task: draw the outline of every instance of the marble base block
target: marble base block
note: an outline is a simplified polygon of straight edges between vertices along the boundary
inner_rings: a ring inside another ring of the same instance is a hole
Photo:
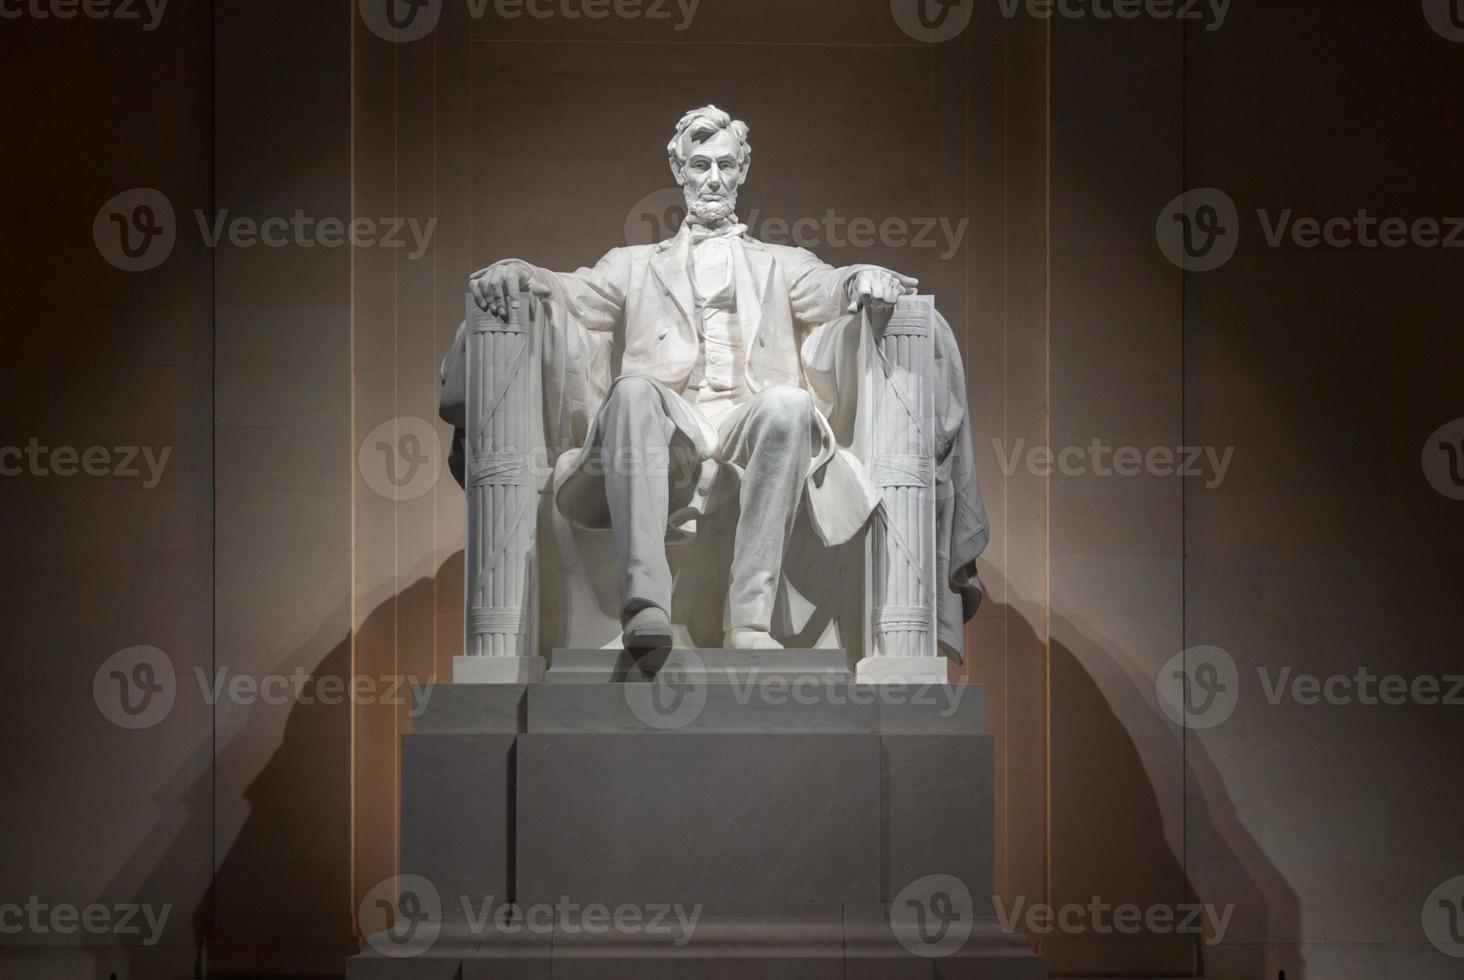
[[[612,906],[669,903],[703,906],[708,913],[789,912],[811,902],[871,901],[880,898],[879,861],[851,855],[876,855],[880,848],[880,745],[874,735],[744,734],[668,736],[661,734],[529,734],[519,737],[517,892],[526,901],[552,902],[560,896]]]
[[[900,684],[947,683],[949,674],[948,661],[944,656],[926,657],[879,657],[864,657],[856,664],[856,679],[862,683],[889,683]]]
[[[419,875],[434,883],[441,897],[444,919],[467,916],[462,897],[480,903],[485,896],[507,896],[511,885],[513,822],[511,783],[516,736],[500,734],[414,734],[401,737],[400,875]]]
[[[1021,937],[1002,931],[994,916],[994,741],[982,732],[982,690],[975,685],[858,683],[830,657],[791,658],[765,671],[729,650],[732,678],[717,680],[670,660],[637,681],[428,686],[417,693],[411,734],[402,739],[401,872],[430,879],[442,898],[440,937],[408,957],[385,955],[379,942],[348,962],[348,980],[673,980],[768,978],[851,980],[1042,980],[1046,970]],[[932,955],[899,919],[914,899],[936,909],[932,888],[961,896],[960,936]],[[601,674],[643,670],[610,651],[555,666]],[[460,915],[464,899],[481,914],[486,899],[517,910],[504,921]],[[643,924],[660,915],[662,931],[615,926],[628,911]]]
[[[544,678],[547,683],[598,683],[651,680],[663,672],[679,672],[684,676],[703,679],[713,683],[774,676],[791,677],[809,675],[848,678],[847,658],[843,650],[763,650],[667,649],[636,652],[618,649],[558,649],[553,652],[552,663]]]
[[[522,684],[537,683],[543,680],[546,666],[543,658],[538,656],[522,657],[456,656],[453,660],[453,684]]]

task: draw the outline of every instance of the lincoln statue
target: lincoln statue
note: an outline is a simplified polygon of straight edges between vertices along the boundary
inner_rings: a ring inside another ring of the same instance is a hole
[[[881,464],[859,458],[846,434],[861,388],[884,384],[879,352],[863,339],[918,293],[916,279],[876,265],[833,267],[803,248],[759,242],[738,219],[737,204],[752,161],[749,126],[710,104],[682,116],[667,147],[671,171],[685,196],[686,217],[674,236],[657,244],[613,248],[591,268],[557,273],[515,258],[495,262],[472,276],[468,292],[480,311],[506,321],[527,301],[542,305],[547,325],[542,347],[546,422],[571,435],[572,445],[557,458],[550,489],[554,507],[575,528],[608,530],[614,541],[623,645],[631,650],[670,646],[673,584],[666,541],[733,499],[738,505],[721,629],[727,649],[778,648],[773,611],[794,521],[806,519],[825,546],[846,542],[880,519],[884,490],[903,471],[928,473],[935,503],[933,617],[942,647],[959,657],[961,627],[981,598],[975,562],[987,539],[987,523],[973,466],[961,359],[948,325],[932,310],[931,442],[928,459]],[[444,364],[443,417],[463,428],[465,344],[462,333]],[[595,337],[614,336],[617,356],[610,365]]]

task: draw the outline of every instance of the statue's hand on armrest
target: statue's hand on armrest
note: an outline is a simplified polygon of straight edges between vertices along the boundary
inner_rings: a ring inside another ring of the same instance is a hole
[[[861,270],[848,279],[847,288],[849,301],[848,312],[854,313],[870,307],[876,312],[888,312],[902,295],[914,295],[918,290],[918,279],[880,268],[867,268]]]
[[[496,263],[474,274],[470,280],[470,291],[480,308],[502,319],[508,319],[510,306],[516,307],[518,292],[526,289],[539,298],[548,298],[551,293],[550,287],[539,278],[538,270],[521,260],[504,260]]]

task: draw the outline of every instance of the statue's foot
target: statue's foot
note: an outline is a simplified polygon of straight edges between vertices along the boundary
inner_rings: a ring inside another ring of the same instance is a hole
[[[666,612],[655,605],[646,605],[624,619],[623,632],[623,645],[626,650],[647,650],[667,648],[672,644],[671,626]]]
[[[735,628],[727,631],[724,637],[724,647],[730,649],[783,649],[783,645],[772,637],[767,629],[755,628]]]

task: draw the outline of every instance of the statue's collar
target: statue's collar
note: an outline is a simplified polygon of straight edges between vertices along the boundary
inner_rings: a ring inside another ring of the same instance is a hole
[[[677,234],[659,243],[656,247],[657,253],[664,253],[684,244],[689,248],[692,240],[692,234],[691,225],[687,222],[683,221],[678,230]],[[764,249],[764,244],[753,238],[744,231],[739,234],[739,239],[745,247],[760,250]],[[735,219],[727,224],[729,228],[742,227],[736,224]]]

